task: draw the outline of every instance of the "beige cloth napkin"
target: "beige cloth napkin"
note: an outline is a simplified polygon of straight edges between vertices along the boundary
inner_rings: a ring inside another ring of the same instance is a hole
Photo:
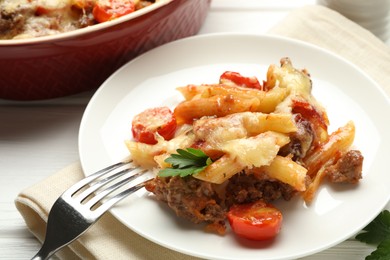
[[[369,32],[335,12],[320,6],[308,6],[292,12],[279,24],[269,32],[312,43],[335,52],[356,64],[370,75],[385,89],[386,93],[390,96],[390,48]],[[62,259],[141,259],[179,259],[184,260],[197,258],[184,255],[162,247],[141,237],[124,226],[109,213],[108,213],[86,233],[76,241],[56,254]],[[41,242],[44,236],[45,226],[49,210],[57,197],[65,190],[84,176],[79,163],[75,163],[37,184],[21,192],[15,200],[16,206],[31,231]]]

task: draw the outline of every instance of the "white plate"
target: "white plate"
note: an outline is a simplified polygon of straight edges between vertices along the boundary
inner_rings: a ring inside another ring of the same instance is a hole
[[[287,56],[291,58],[294,66],[298,68],[307,68],[311,74],[314,86],[314,95],[327,108],[332,130],[351,120],[355,122],[357,131],[354,145],[364,153],[364,178],[358,186],[325,185],[320,189],[314,202],[307,207],[299,197],[290,202],[280,202],[276,204],[284,213],[284,221],[281,233],[274,242],[266,243],[251,242],[235,238],[230,229],[224,237],[203,232],[201,227],[177,218],[163,203],[158,202],[145,191],[140,191],[128,198],[112,210],[113,214],[128,227],[142,236],[163,246],[183,253],[209,259],[291,259],[315,253],[337,244],[356,234],[381,211],[390,198],[390,176],[388,172],[388,165],[390,141],[390,127],[384,116],[390,109],[390,103],[383,91],[368,77],[354,66],[333,54],[307,44],[283,38],[269,36],[234,34],[216,34],[193,37],[171,43],[155,49],[126,64],[106,81],[96,93],[88,105],[81,123],[79,139],[79,148],[82,165],[87,175],[128,155],[123,141],[131,137],[130,129],[132,117],[147,108],[164,105],[173,107],[182,100],[181,96],[175,91],[175,87],[189,84],[212,83],[217,82],[220,74],[226,70],[236,71],[249,76],[255,75],[261,80],[265,79],[266,71],[270,64],[278,64],[281,57]]]

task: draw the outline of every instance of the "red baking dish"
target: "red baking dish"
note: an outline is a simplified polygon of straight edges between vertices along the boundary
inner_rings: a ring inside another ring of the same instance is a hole
[[[8,40],[0,40],[0,98],[16,100],[31,100],[46,99],[65,96],[95,89],[100,86],[102,82],[123,64],[142,53],[162,44],[178,39],[196,34],[202,26],[207,14],[211,0],[168,0],[157,2],[150,6],[114,20],[65,33],[28,39]]]

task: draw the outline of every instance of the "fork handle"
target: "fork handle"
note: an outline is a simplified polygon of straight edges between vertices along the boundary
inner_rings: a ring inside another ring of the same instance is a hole
[[[30,259],[33,260],[45,260],[50,258],[55,252],[56,251],[51,251],[47,250],[47,248],[44,243],[40,250],[37,253],[33,258]]]
[[[44,260],[49,258],[47,257],[48,258],[44,258],[37,253],[33,258],[30,259],[33,260]]]

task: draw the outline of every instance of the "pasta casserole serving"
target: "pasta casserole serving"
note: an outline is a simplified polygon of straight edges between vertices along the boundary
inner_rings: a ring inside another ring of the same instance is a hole
[[[152,4],[160,0],[0,0],[0,39],[13,39],[30,38],[56,34],[71,31],[100,23],[109,21],[133,12]]]
[[[328,132],[329,120],[325,109],[312,94],[312,81],[307,70],[301,70],[294,68],[289,58],[282,58],[279,65],[269,65],[265,81],[260,82],[257,77],[247,77],[236,72],[226,71],[221,75],[218,84],[189,85],[176,88],[185,99],[174,108],[162,107],[150,108],[136,115],[132,121],[133,140],[126,140],[126,144],[133,160],[138,165],[156,171],[156,177],[145,186],[157,199],[166,203],[177,215],[194,223],[205,223],[207,231],[225,235],[227,222],[237,235],[254,240],[273,239],[279,232],[282,226],[283,214],[271,204],[277,200],[289,200],[294,196],[301,196],[306,203],[312,202],[316,193],[322,182],[357,184],[362,177],[363,156],[360,151],[352,148],[355,134],[355,127],[353,121],[348,121],[333,132]]]

